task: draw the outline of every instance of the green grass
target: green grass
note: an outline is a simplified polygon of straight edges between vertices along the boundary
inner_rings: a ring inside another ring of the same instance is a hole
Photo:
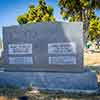
[[[0,95],[5,97],[8,98],[10,99],[8,100],[14,100],[11,98],[15,98],[19,100],[21,100],[17,98],[27,97],[28,99],[29,100],[99,100],[100,98],[100,96],[96,95],[85,95],[77,94],[63,93],[56,93],[49,91],[51,92],[41,91],[38,93],[34,93],[30,94],[26,91],[20,90],[19,88],[11,87],[4,87],[0,88]]]

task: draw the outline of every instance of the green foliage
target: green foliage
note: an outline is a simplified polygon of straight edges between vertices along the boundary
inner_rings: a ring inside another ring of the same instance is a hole
[[[27,89],[27,91],[32,91],[33,89],[32,84],[30,83]]]
[[[78,21],[82,21],[84,24],[84,32],[87,32],[89,29],[89,36],[90,34],[89,38],[93,39],[97,39],[95,38],[97,37],[99,33],[97,31],[99,31],[99,28],[96,27],[99,27],[100,27],[100,26],[95,27],[97,26],[94,26],[98,23],[97,22],[92,20],[97,20],[98,18],[95,13],[95,9],[96,9],[100,8],[100,1],[98,0],[58,0],[58,4],[60,8],[61,12],[60,12],[62,17],[64,20],[68,20],[72,22]],[[92,37],[92,34],[96,34],[94,35]],[[94,31],[95,33],[93,33]],[[93,23],[95,24],[92,24]],[[96,32],[95,31],[96,29]]]
[[[53,21],[51,22],[55,21],[55,16],[54,18],[53,11],[54,11],[52,7],[51,6],[47,6],[45,0],[39,0],[38,3],[40,3],[36,6],[32,5],[30,5],[28,10],[26,14],[18,16],[17,19],[18,23],[21,24],[31,23],[40,22],[46,22]]]
[[[98,18],[94,19],[91,19],[89,27],[89,37],[88,35],[89,40],[94,40],[100,38],[100,22]]]
[[[28,22],[27,17],[27,15],[25,13],[24,15],[18,16],[17,19],[18,23],[21,24],[26,24]]]
[[[11,86],[8,85],[4,86],[0,86],[0,94],[6,98],[1,100],[3,100],[15,100],[11,98],[14,98],[19,97],[23,95],[25,95],[25,91],[21,90],[20,88],[16,86]],[[0,97],[0,100],[2,99]],[[20,99],[15,99],[17,100],[18,100]],[[9,98],[10,99],[8,99],[8,98]]]
[[[94,11],[96,8],[100,8],[99,1],[95,0],[59,0],[58,3],[60,7],[61,11],[62,18],[65,19],[72,18],[71,21],[82,21],[87,19],[87,17],[90,18],[87,16],[94,16],[95,15]]]

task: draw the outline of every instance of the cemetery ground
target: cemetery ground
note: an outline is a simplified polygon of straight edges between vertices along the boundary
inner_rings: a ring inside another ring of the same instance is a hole
[[[84,65],[90,69],[94,71],[96,71],[99,84],[100,82],[100,52],[99,51],[97,52],[92,52],[88,51],[90,52],[85,52],[84,55]]]
[[[81,94],[76,94],[62,93],[63,92],[59,93],[54,93],[51,91],[47,92],[35,90],[33,91],[29,91],[30,89],[23,91],[16,87],[4,87],[2,88],[1,86],[0,91],[0,100],[100,100],[100,93],[98,94],[89,95],[83,94],[85,95]],[[98,83],[100,83],[100,52],[92,52],[88,51],[90,52],[85,52],[84,55],[84,62],[85,66],[91,69],[92,71],[96,71],[97,73]]]

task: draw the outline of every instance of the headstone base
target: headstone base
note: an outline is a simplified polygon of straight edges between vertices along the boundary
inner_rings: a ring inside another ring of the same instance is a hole
[[[37,87],[39,89],[57,91],[69,92],[82,93],[97,93],[98,91],[98,86],[96,74],[95,72],[87,71],[88,72],[78,73],[60,73],[44,72],[0,72],[0,85],[3,86],[5,85],[16,86],[23,88],[27,88],[31,83],[33,86],[33,87]]]

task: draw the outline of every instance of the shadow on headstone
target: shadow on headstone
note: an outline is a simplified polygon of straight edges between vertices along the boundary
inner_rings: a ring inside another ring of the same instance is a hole
[[[26,96],[21,96],[23,97],[19,97],[18,100],[28,100],[28,97]]]

